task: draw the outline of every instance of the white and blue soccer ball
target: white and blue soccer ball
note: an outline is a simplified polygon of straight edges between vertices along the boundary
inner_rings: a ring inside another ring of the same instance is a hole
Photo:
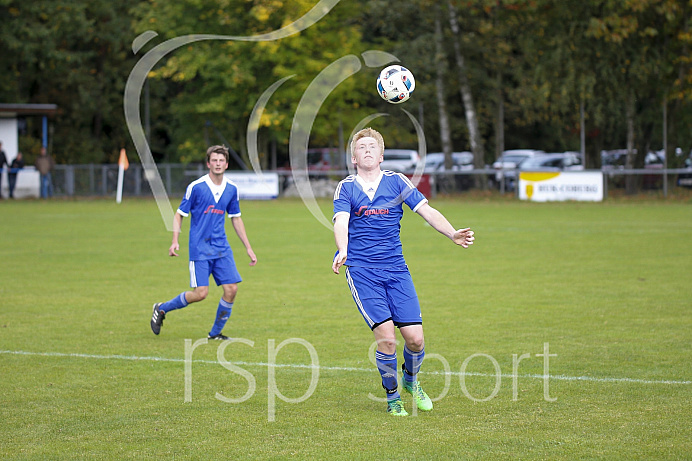
[[[411,71],[404,67],[399,65],[392,65],[383,69],[380,73],[377,79],[377,88],[378,92],[383,99],[390,103],[395,104],[403,103],[409,99],[415,88],[415,80]]]

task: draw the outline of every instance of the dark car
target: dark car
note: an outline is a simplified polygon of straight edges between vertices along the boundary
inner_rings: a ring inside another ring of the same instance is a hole
[[[615,187],[625,187],[625,175],[614,174],[613,171],[623,170],[626,168],[627,156],[627,149],[617,149],[615,150],[605,150],[601,152],[602,167],[602,171],[607,174]],[[663,170],[665,159],[663,151],[652,151],[647,153],[644,159],[644,170],[652,170],[652,174],[646,174],[642,175],[642,187],[645,189],[657,189],[661,187],[662,183],[662,175],[654,172],[657,170]],[[637,155],[637,149],[633,149],[633,155]]]
[[[530,158],[521,163],[518,168],[524,171],[579,171],[584,170],[584,166],[578,153],[572,152],[566,152],[564,153],[550,153]]]
[[[496,173],[488,179],[499,186],[504,182],[505,190],[509,191],[513,190],[516,180],[516,171],[525,160],[544,154],[544,151],[531,149],[514,149],[504,151],[498,159],[494,162],[492,166]]]
[[[470,171],[474,169],[474,156],[470,151],[452,152],[452,165],[451,172]],[[424,174],[447,173],[444,163],[445,158],[443,152],[436,152],[427,154],[424,160]],[[452,178],[455,190],[460,191],[468,190],[471,187],[473,179],[471,175],[467,174],[454,174]],[[441,178],[433,178],[435,186],[439,188]]]
[[[692,151],[690,154],[685,160],[685,168],[689,170],[689,172],[681,173],[678,175],[677,184],[680,187],[685,187],[692,188]]]

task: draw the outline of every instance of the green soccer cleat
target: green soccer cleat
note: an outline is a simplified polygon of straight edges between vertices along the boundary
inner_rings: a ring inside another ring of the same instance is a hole
[[[402,385],[405,390],[410,393],[413,397],[419,410],[424,411],[429,411],[433,409],[433,403],[429,397],[422,388],[418,380],[410,384],[403,380]]]
[[[404,407],[403,402],[400,398],[388,401],[388,405],[387,412],[394,416],[409,416]]]

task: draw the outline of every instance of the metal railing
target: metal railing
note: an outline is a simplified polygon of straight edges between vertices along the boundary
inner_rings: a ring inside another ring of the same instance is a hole
[[[53,175],[54,196],[115,196],[117,186],[118,164],[87,164],[85,165],[56,165]],[[608,170],[603,171],[605,193],[624,188],[628,176],[640,177],[634,182],[638,192],[657,191],[666,195],[683,186],[685,190],[692,188],[692,168],[684,169],[666,169]],[[432,197],[438,193],[457,193],[477,190],[478,184],[485,182],[491,190],[500,192],[502,184],[495,181],[496,170],[490,168],[473,170],[429,173],[425,175],[424,179]],[[181,196],[190,182],[208,172],[206,166],[199,164],[168,164],[157,165],[167,193],[173,196]],[[123,196],[145,197],[153,195],[145,176],[142,165],[132,163],[124,175]],[[320,181],[325,182],[338,181],[350,173],[346,170],[309,172],[311,182]],[[280,178],[279,185],[281,194],[292,185],[293,180],[291,170],[276,171]],[[501,193],[516,194],[516,186],[504,184],[505,190]],[[483,176],[486,181],[476,181]],[[677,183],[683,178],[682,186]]]

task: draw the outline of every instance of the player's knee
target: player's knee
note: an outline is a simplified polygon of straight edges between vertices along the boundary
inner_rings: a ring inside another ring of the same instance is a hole
[[[228,284],[230,285],[225,285],[223,286],[224,290],[224,299],[229,302],[233,302],[238,290],[238,288],[237,284]]]
[[[201,301],[207,298],[209,292],[208,287],[196,287],[194,291],[195,297],[197,298],[196,301]]]
[[[392,354],[396,352],[396,338],[382,338],[377,341],[377,350],[383,353],[388,354]]]
[[[407,348],[413,352],[417,352],[421,351],[424,347],[424,338],[422,334],[420,335],[416,335],[410,338],[407,338],[406,343]]]

